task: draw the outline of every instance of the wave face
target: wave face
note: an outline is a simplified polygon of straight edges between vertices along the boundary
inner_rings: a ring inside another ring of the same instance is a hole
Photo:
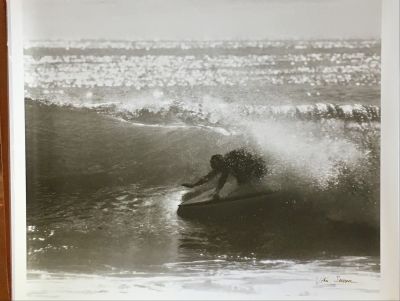
[[[234,43],[188,42],[181,44],[131,44],[89,41],[67,45],[61,41],[28,45],[25,50],[27,70],[25,86],[28,207],[28,224],[33,228],[28,237],[30,268],[66,270],[64,265],[81,267],[85,270],[104,270],[104,265],[134,270],[143,265],[195,259],[202,254],[211,261],[219,256],[268,258],[273,257],[319,256],[323,254],[377,254],[379,250],[380,80],[379,43],[372,41],[289,42],[261,43],[246,41]],[[215,153],[225,153],[241,146],[262,155],[267,163],[269,172],[264,180],[266,186],[297,196],[296,201],[304,205],[299,212],[262,216],[256,219],[236,221],[232,224],[199,224],[179,219],[175,213],[184,190],[178,184],[196,179],[209,171],[209,159]],[[108,255],[116,251],[115,245],[119,246],[121,261]],[[248,242],[250,228],[255,240]]]
[[[50,138],[60,134],[64,136],[65,141],[73,140],[64,152],[78,156],[68,161],[73,166],[49,166],[52,170],[45,173],[60,178],[76,165],[98,172],[100,170],[110,183],[116,182],[108,178],[121,178],[124,174],[127,181],[139,180],[153,186],[162,185],[174,185],[207,171],[209,158],[215,153],[223,153],[239,147],[245,147],[260,153],[267,159],[271,172],[265,181],[270,185],[276,185],[280,189],[300,185],[299,189],[311,195],[323,192],[337,193],[340,200],[359,193],[358,204],[363,206],[366,198],[376,205],[366,210],[367,216],[358,215],[350,217],[370,223],[378,222],[377,204],[378,184],[380,112],[379,107],[368,105],[341,105],[323,104],[292,106],[235,106],[223,102],[217,103],[214,98],[212,103],[190,104],[186,105],[174,102],[156,101],[152,104],[147,101],[145,107],[136,99],[133,104],[125,103],[88,104],[78,105],[49,103],[45,101],[26,100],[28,110],[35,112],[32,116],[39,114],[46,118],[44,111],[49,113],[52,125]],[[73,137],[81,132],[88,139],[93,140],[93,144],[88,146],[86,159],[79,158],[81,149],[75,147],[83,144],[82,137]],[[55,114],[61,118],[70,115],[70,123],[75,117],[80,122],[62,129],[53,120]],[[58,157],[50,139],[42,142],[54,153],[47,154]],[[79,169],[72,173],[74,177],[85,171]],[[107,152],[102,152],[103,142],[108,144]],[[98,162],[92,167],[86,165],[93,160]],[[107,168],[102,162],[104,156],[108,160]],[[117,151],[116,146],[121,146],[118,150],[119,156],[111,153]],[[350,178],[358,183],[348,184]],[[98,128],[88,121],[93,119]],[[369,183],[366,179],[375,180]],[[102,131],[110,134],[106,136]]]

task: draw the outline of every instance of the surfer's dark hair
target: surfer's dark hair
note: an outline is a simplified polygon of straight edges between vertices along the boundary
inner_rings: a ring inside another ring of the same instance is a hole
[[[222,155],[220,154],[215,154],[217,155],[213,155],[210,160],[210,164],[213,170],[214,169],[220,169],[223,165],[224,159]]]

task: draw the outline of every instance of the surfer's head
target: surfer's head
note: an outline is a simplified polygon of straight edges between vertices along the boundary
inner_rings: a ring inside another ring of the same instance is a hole
[[[213,170],[222,170],[224,167],[224,159],[222,155],[220,154],[216,154],[211,157],[210,164]]]

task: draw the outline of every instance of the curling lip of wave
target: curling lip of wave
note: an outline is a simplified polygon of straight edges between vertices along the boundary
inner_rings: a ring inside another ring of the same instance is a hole
[[[310,120],[339,119],[339,120],[361,122],[379,122],[381,117],[381,111],[379,106],[373,105],[353,104],[339,105],[327,103],[322,103],[298,105],[284,105],[280,106],[272,105],[225,104],[221,107],[211,108],[200,103],[188,103],[176,101],[165,102],[160,105],[155,106],[151,104],[141,106],[134,103],[119,102],[75,103],[58,101],[56,102],[42,99],[38,100],[34,100],[30,98],[26,98],[27,101],[36,101],[44,105],[64,107],[79,109],[86,109],[99,113],[119,118],[125,121],[147,124],[175,124],[200,125],[215,125],[220,126],[225,124],[236,117],[249,117],[257,119],[287,119]]]

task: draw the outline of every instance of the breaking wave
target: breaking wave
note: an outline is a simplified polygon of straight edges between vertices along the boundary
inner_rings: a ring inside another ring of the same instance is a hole
[[[69,190],[86,182],[86,188],[137,182],[149,185],[177,185],[185,180],[199,177],[208,170],[208,162],[211,154],[227,152],[235,148],[244,147],[262,154],[267,162],[269,173],[265,179],[266,185],[275,189],[295,191],[304,198],[326,211],[326,215],[333,219],[371,224],[375,226],[379,225],[379,214],[380,110],[378,106],[319,104],[284,106],[240,105],[210,100],[199,103],[189,103],[172,101],[93,103],[56,103],[44,100],[26,99],[28,119],[35,115],[35,123],[31,122],[32,129],[28,129],[28,154],[36,150],[30,147],[40,148],[36,162],[40,167],[30,167],[32,182],[52,183],[52,187],[64,187]],[[38,123],[45,129],[51,123],[46,135],[35,133],[34,126]],[[64,161],[60,161],[59,149],[63,152]]]
[[[336,119],[345,121],[364,122],[379,122],[381,116],[380,107],[375,105],[355,104],[343,104],[339,105],[328,103],[322,103],[298,105],[286,105],[278,106],[274,105],[240,104],[233,104],[210,98],[206,98],[201,102],[196,103],[190,102],[166,100],[158,100],[150,101],[147,99],[131,101],[88,103],[86,102],[74,103],[63,101],[37,100],[40,104],[90,110],[103,114],[119,118],[126,121],[135,122],[140,122],[146,124],[172,124],[182,123],[188,125],[208,125],[225,126],[229,127],[236,124],[240,120],[246,119],[259,120],[286,120],[323,120]],[[26,101],[34,101],[31,98]]]

